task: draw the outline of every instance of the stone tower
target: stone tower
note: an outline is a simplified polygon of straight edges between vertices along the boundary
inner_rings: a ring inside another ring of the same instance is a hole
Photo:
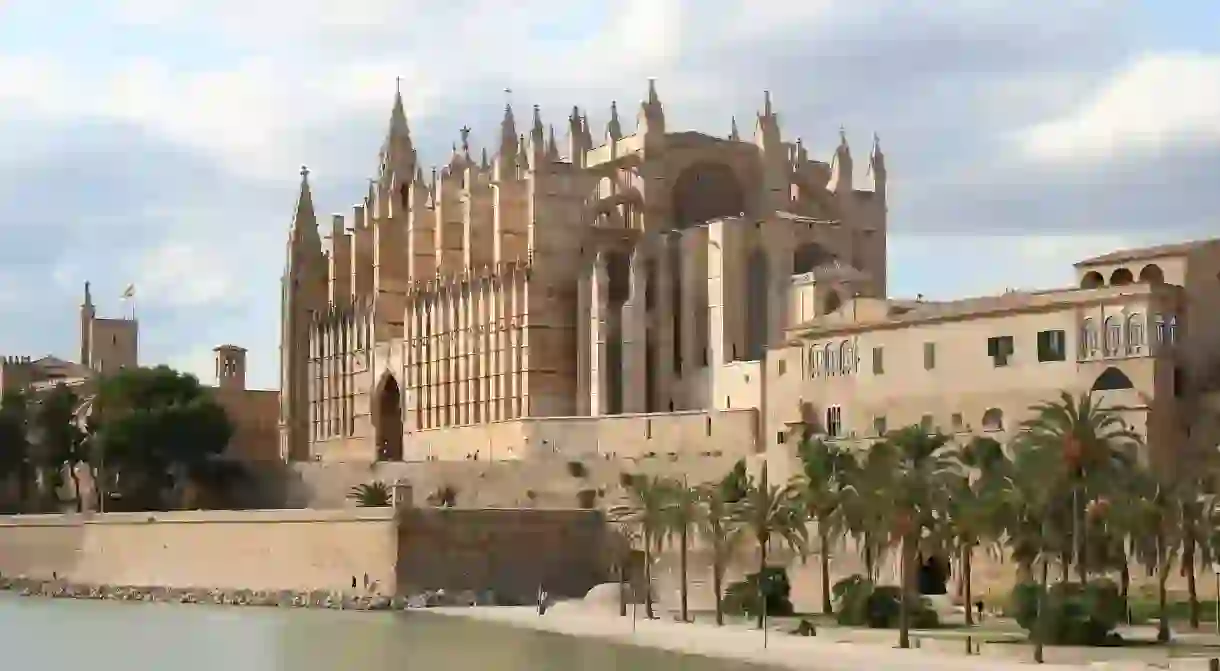
[[[309,329],[311,315],[324,309],[326,304],[328,261],[322,249],[308,178],[309,170],[302,166],[300,190],[288,238],[285,269],[282,279],[280,433],[280,453],[287,459],[301,460],[308,458],[308,427],[309,389],[308,385]]]
[[[221,389],[242,390],[246,389],[246,356],[247,350],[238,346],[225,344],[214,348],[215,358],[215,370],[217,387]]]

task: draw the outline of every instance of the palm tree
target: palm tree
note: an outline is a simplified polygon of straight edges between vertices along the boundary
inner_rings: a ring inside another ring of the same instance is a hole
[[[1045,625],[1050,619],[1042,616],[1045,610],[1049,562],[1053,554],[1060,549],[1064,541],[1061,535],[1057,535],[1048,521],[1057,502],[1056,492],[1046,484],[1047,473],[1060,465],[1062,459],[1057,449],[1040,449],[1034,444],[1027,449],[1015,450],[997,495],[1001,497],[1000,507],[1006,538],[1012,553],[1026,568],[1021,572],[1032,580],[1034,564],[1039,565],[1037,619],[1031,632],[1035,646],[1034,658],[1037,663],[1043,663],[1043,650],[1046,637]],[[1027,579],[1019,575],[1019,580]]]
[[[655,616],[652,592],[652,565],[656,547],[664,537],[667,526],[672,489],[671,483],[663,478],[639,474],[632,477],[626,484],[627,493],[630,500],[629,504],[613,506],[607,513],[611,519],[634,528],[644,550],[646,601],[646,617],[652,620]]]
[[[691,487],[684,481],[670,481],[669,503],[666,509],[666,533],[676,537],[679,544],[680,594],[680,616],[683,622],[689,621],[688,596],[688,557],[690,532],[697,524],[701,515],[700,506],[700,490]]]
[[[1087,391],[1076,398],[1064,390],[1058,400],[1031,405],[1032,418],[1021,424],[1022,435],[1020,442],[1026,445],[1059,450],[1062,458],[1061,468],[1046,474],[1050,481],[1046,484],[1060,491],[1068,492],[1071,499],[1068,509],[1075,567],[1081,584],[1087,583],[1088,565],[1084,535],[1084,510],[1087,501],[1104,493],[1116,474],[1129,469],[1134,462],[1142,438],[1129,428],[1118,413],[1101,407]]]
[[[885,557],[888,544],[888,516],[892,506],[887,489],[891,466],[884,459],[885,450],[869,450],[864,454],[863,462],[852,467],[846,478],[840,507],[844,524],[856,542],[869,579],[875,581],[878,577],[878,566]]]
[[[359,507],[386,507],[391,505],[392,499],[392,492],[390,487],[387,483],[380,481],[374,481],[369,483],[365,483],[352,487],[347,496],[348,500],[354,500]]]
[[[744,497],[734,506],[735,520],[756,541],[759,552],[758,577],[760,590],[767,566],[768,549],[773,539],[778,539],[795,552],[804,554],[807,543],[804,513],[799,490],[793,484],[771,485],[768,480],[767,466],[764,461],[759,479],[750,478]],[[765,608],[765,595],[760,594],[760,607],[756,624],[760,629],[764,626]]]
[[[1143,495],[1137,504],[1139,512],[1137,524],[1139,532],[1133,545],[1137,556],[1143,565],[1156,571],[1158,591],[1158,642],[1168,642],[1170,638],[1168,615],[1166,582],[1183,546],[1182,537],[1182,498],[1191,494],[1156,476],[1144,477],[1145,483],[1140,489]]]
[[[909,648],[909,594],[914,588],[915,563],[922,550],[940,549],[927,547],[929,540],[942,538],[950,484],[962,471],[948,436],[938,433],[930,434],[921,425],[913,425],[888,434],[886,439],[870,448],[890,467],[887,487],[892,503],[892,537],[897,540],[901,558],[901,597],[899,646]]]
[[[851,453],[836,444],[819,439],[811,439],[800,442],[797,453],[802,465],[802,472],[797,481],[806,512],[810,520],[816,523],[820,563],[823,613],[828,615],[833,613],[830,590],[830,552],[831,538],[839,534],[842,523],[842,507],[845,485],[849,481],[857,465]]]
[[[948,501],[948,527],[946,531],[948,543],[955,547],[960,558],[961,576],[959,583],[965,607],[965,624],[973,625],[972,600],[972,569],[974,549],[987,542],[998,541],[1003,517],[1003,491],[1009,464],[1001,444],[992,439],[976,437],[961,450],[960,459],[962,465],[973,471],[973,476],[964,471],[950,481],[951,496]]]
[[[722,626],[724,621],[723,610],[723,578],[734,549],[740,541],[742,527],[733,516],[732,483],[728,482],[731,474],[720,482],[707,484],[698,489],[701,506],[701,514],[696,527],[699,535],[705,544],[710,548],[712,556],[712,585],[714,593],[716,622],[717,626]]]
[[[1196,564],[1209,565],[1213,562],[1209,537],[1211,530],[1209,484],[1205,478],[1190,477],[1181,479],[1177,492],[1178,517],[1180,521],[1181,561],[1181,568],[1187,579],[1189,606],[1189,622],[1192,629],[1198,630],[1200,625],[1200,606],[1197,589]]]

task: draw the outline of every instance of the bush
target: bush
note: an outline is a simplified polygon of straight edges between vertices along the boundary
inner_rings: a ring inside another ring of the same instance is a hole
[[[1100,646],[1121,644],[1121,638],[1113,631],[1123,618],[1123,605],[1117,585],[1108,579],[1092,580],[1085,588],[1077,583],[1063,582],[1052,585],[1046,594],[1042,626],[1045,633],[1044,643],[1051,645]],[[1038,599],[1043,592],[1039,584],[1025,583],[1015,586],[1012,595],[1012,604],[1018,624],[1033,636],[1038,620]]]
[[[791,616],[794,612],[790,598],[791,586],[785,569],[778,567],[767,567],[762,573],[761,592],[765,599],[767,616]],[[732,583],[726,588],[723,603],[724,612],[728,614],[743,614],[756,617],[760,612],[760,574],[756,572],[747,575],[745,580]]]
[[[846,626],[866,626],[870,628],[893,628],[899,626],[901,611],[901,592],[899,587],[885,585],[879,586],[859,575],[852,575],[836,583],[831,590],[836,606],[836,618],[839,624]],[[913,596],[907,603],[910,627],[922,629],[939,627],[939,617],[926,598]]]

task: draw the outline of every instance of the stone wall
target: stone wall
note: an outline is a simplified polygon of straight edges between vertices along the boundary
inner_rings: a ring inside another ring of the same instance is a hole
[[[600,512],[581,510],[431,509],[368,508],[319,510],[200,511],[66,515],[0,516],[0,575],[92,585],[305,592],[319,590],[382,594],[411,594],[426,590],[489,590],[517,601],[530,602],[540,581],[555,595],[578,596],[605,579],[605,524]]]
[[[92,584],[231,588],[261,590],[350,589],[353,575],[362,583],[366,573],[380,592],[392,593],[394,589],[397,537],[393,512],[387,509],[358,510],[300,510],[176,512],[9,516],[0,517],[0,574]]]
[[[561,597],[581,597],[592,587],[608,579],[605,521],[600,512],[585,510],[551,510],[414,508],[402,511],[401,517],[398,574],[399,587],[409,592],[421,589],[472,590],[492,589],[499,599],[529,604],[541,583],[553,595]]]

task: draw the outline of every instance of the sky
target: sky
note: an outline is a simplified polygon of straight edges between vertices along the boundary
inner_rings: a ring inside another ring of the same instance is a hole
[[[212,347],[229,342],[248,348],[251,386],[276,386],[280,279],[301,164],[308,165],[319,215],[350,212],[375,170],[398,76],[421,161],[442,165],[463,124],[473,128],[472,145],[491,144],[507,97],[523,116],[534,103],[560,131],[573,104],[587,109],[596,134],[605,125],[611,100],[632,111],[655,76],[670,129],[726,134],[735,115],[746,134],[769,89],[786,139],[802,138],[814,157],[827,161],[841,125],[861,157],[875,131],[882,139],[890,175],[890,294],[942,298],[1071,284],[1073,261],[1114,248],[1213,237],[1220,201],[1220,6],[1213,0],[801,0],[548,0],[424,2],[420,0],[0,0],[0,354],[77,358],[77,308],[87,279],[103,317],[122,315],[121,291],[136,284],[142,363],[167,363],[212,380]]]

